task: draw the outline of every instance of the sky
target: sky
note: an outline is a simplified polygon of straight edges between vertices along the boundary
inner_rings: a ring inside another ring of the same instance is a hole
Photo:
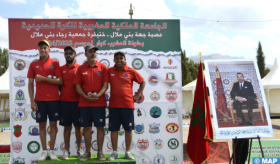
[[[0,47],[8,48],[8,18],[34,18],[38,19],[59,18],[98,18],[129,19],[128,11],[132,3],[134,14],[132,18],[139,19],[180,19],[181,44],[181,48],[186,51],[186,56],[192,56],[197,55],[199,51],[204,55],[217,54],[228,55],[234,57],[255,58],[259,42],[261,42],[266,59],[266,64],[273,65],[274,61],[280,54],[280,12],[279,8],[280,4],[280,0],[269,0],[265,1],[261,0],[189,0],[104,0],[100,1],[94,0],[66,0],[68,1],[56,0],[0,0]]]

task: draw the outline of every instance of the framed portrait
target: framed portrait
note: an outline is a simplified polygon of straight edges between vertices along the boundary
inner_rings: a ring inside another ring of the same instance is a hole
[[[215,125],[216,139],[241,138],[268,137],[273,137],[273,131],[266,99],[259,72],[258,66],[255,60],[245,59],[232,59],[228,60],[204,60],[207,86],[209,87],[209,91],[212,110],[213,117]]]

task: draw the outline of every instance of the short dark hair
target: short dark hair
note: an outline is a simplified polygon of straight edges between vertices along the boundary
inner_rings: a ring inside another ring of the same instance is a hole
[[[45,45],[49,47],[45,42],[41,42],[37,45],[39,46],[41,46]]]
[[[244,76],[243,73],[239,72],[235,75],[242,74],[242,76]]]

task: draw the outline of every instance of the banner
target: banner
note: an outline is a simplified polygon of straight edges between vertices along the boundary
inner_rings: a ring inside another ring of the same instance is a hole
[[[154,163],[159,161],[161,163],[182,163],[183,156],[182,139],[182,117],[181,119],[182,99],[180,37],[180,25],[179,20],[153,20],[87,19],[9,19],[10,75],[10,87],[11,127],[11,159],[24,159],[26,163],[39,157],[42,151],[39,135],[38,126],[35,120],[35,112],[31,111],[27,83],[28,83],[27,74],[28,68],[31,62],[39,59],[38,47],[37,44],[39,40],[45,39],[49,41],[51,49],[49,54],[51,58],[57,60],[61,66],[66,64],[63,48],[69,45],[76,48],[77,56],[76,61],[79,65],[87,61],[84,52],[84,46],[92,44],[96,46],[100,49],[97,53],[97,60],[107,66],[108,68],[114,66],[113,57],[114,52],[120,50],[125,52],[127,65],[132,67],[142,75],[147,83],[142,96],[135,105],[135,129],[134,131],[131,152],[135,154],[137,163]],[[55,147],[56,154],[61,155],[64,149],[63,130],[63,126],[58,126],[58,132]],[[104,154],[112,154],[112,149],[108,127],[108,120],[107,118],[105,129],[105,138],[103,148]],[[125,147],[124,129],[119,130],[118,149],[119,154],[124,153]],[[92,136],[91,154],[97,154],[96,128],[92,127]],[[73,127],[71,132],[70,147],[72,154],[76,154],[76,139]],[[140,84],[134,83],[133,88],[133,93],[137,92]],[[110,99],[110,87],[105,93],[108,103]],[[171,154],[177,158],[177,161],[171,160]],[[50,135],[47,133],[47,142],[49,146]],[[84,139],[82,145],[82,149],[85,149]],[[109,114],[108,111],[106,117],[108,118]]]
[[[216,137],[218,139],[241,138],[268,137],[273,137],[273,131],[263,88],[257,64],[255,60],[241,59],[232,59],[230,60],[205,60],[205,70],[207,77],[207,82],[209,90],[212,108],[212,113],[214,118]],[[226,109],[219,103],[223,96],[225,96],[226,104]],[[217,85],[218,82],[221,85]]]

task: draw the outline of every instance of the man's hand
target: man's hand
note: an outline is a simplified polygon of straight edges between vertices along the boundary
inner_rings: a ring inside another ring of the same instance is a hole
[[[90,93],[89,95],[85,95],[84,98],[87,100],[91,102],[94,102],[98,100],[99,99],[92,96],[96,96]]]
[[[136,103],[139,99],[141,95],[137,94],[133,96],[134,103],[135,101]]]
[[[38,107],[35,101],[31,101],[31,107],[32,111],[37,111],[38,109]]]
[[[245,101],[246,100],[242,97],[237,96],[236,98],[240,103],[241,101],[241,103]]]
[[[38,74],[35,78],[36,81],[41,82],[45,81],[46,77],[42,76]]]

